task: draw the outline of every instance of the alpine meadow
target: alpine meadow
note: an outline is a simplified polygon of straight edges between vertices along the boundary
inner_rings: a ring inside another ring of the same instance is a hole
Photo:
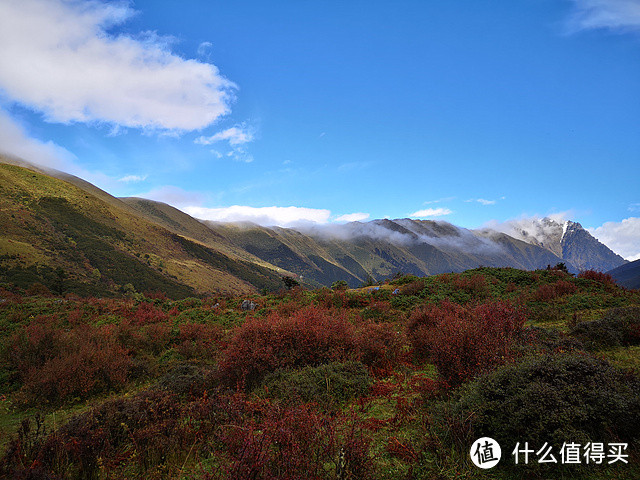
[[[399,0],[298,1],[0,0],[0,480],[269,480],[640,479],[640,136],[640,0],[581,0],[501,2]]]

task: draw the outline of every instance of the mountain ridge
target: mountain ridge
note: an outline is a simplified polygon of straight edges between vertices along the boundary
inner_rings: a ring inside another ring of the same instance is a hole
[[[109,254],[123,263],[120,267],[148,279],[136,288],[154,285],[179,290],[181,295],[219,291],[237,292],[263,288],[279,288],[282,275],[293,275],[309,286],[328,286],[341,279],[355,287],[365,282],[380,281],[399,273],[422,276],[461,271],[481,266],[506,267],[532,270],[563,263],[573,272],[589,269],[605,271],[624,265],[626,261],[598,241],[577,222],[561,222],[548,218],[534,222],[506,225],[498,229],[466,229],[441,220],[387,219],[294,228],[266,227],[250,223],[221,223],[199,220],[166,203],[134,197],[117,198],[80,178],[50,169],[34,167],[19,159],[0,157],[0,188],[3,194],[4,233],[0,238],[3,256],[0,266],[6,278],[24,273],[20,270],[49,266],[48,277],[54,277],[53,270],[63,267],[80,282],[107,285],[111,289],[123,283],[124,277],[112,269],[108,261]]]

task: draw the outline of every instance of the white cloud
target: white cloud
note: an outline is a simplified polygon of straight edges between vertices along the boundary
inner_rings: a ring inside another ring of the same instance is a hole
[[[413,218],[416,217],[420,218],[425,217],[435,217],[448,215],[454,212],[447,208],[428,208],[411,213],[409,216]]]
[[[24,127],[11,118],[6,112],[0,110],[0,151],[7,154],[20,158],[32,163],[51,168],[63,170],[71,173],[79,168],[74,165],[76,159],[75,155],[64,148],[56,144],[51,141],[45,142],[30,137],[27,133]]]
[[[604,28],[614,30],[635,30],[640,29],[640,0],[572,0],[575,6],[575,10],[568,22],[568,27],[570,32],[574,32],[589,29],[597,29]]]
[[[210,60],[211,52],[213,45],[211,42],[206,41],[201,43],[200,43],[197,49],[197,55],[202,58],[203,58],[208,61]]]
[[[446,198],[442,198],[435,200],[427,201],[423,202],[423,205],[433,204],[451,201],[455,199],[457,197],[444,197]]]
[[[628,206],[628,210],[632,212],[635,211],[640,211],[640,203],[633,203]]]
[[[231,146],[236,146],[248,143],[254,140],[254,133],[244,125],[232,127],[217,133],[209,137],[201,136],[196,139],[195,143],[203,145],[208,145],[222,141],[228,141]]]
[[[184,59],[170,52],[171,39],[148,32],[137,36],[109,34],[109,29],[126,21],[135,13],[125,2],[105,3],[94,1],[34,0],[2,0],[0,4],[0,87],[9,98],[45,115],[48,121],[65,123],[76,122],[99,122],[126,127],[179,132],[204,128],[229,112],[235,85],[220,75],[216,66],[191,59]]]
[[[335,221],[340,222],[349,222],[362,221],[368,219],[370,216],[370,214],[361,212],[356,212],[358,213],[354,213],[342,215],[338,217]]]
[[[358,161],[356,162],[350,162],[339,165],[336,169],[340,172],[349,172],[353,171],[366,169],[372,166],[372,162],[364,161]]]
[[[287,207],[254,207],[235,205],[230,207],[218,208],[209,208],[193,206],[185,207],[184,211],[190,215],[200,219],[221,222],[251,222],[266,226],[293,226],[306,223],[327,223],[331,214],[330,210],[298,207],[293,206]]]
[[[108,189],[116,185],[114,179],[101,173],[89,171],[76,164],[77,158],[73,153],[51,141],[45,142],[29,136],[24,126],[13,119],[4,111],[0,109],[0,153],[2,153],[41,167],[58,170],[77,176],[103,189]]]
[[[188,206],[199,205],[205,201],[205,195],[195,192],[186,191],[178,187],[169,185],[159,187],[155,188],[148,192],[135,195],[135,196],[149,199],[169,204],[178,208],[183,208]],[[191,207],[195,209],[199,207]]]
[[[201,136],[195,139],[194,143],[202,145],[209,145],[225,141],[229,143],[231,150],[226,152],[226,156],[231,158],[236,161],[250,163],[254,160],[253,156],[247,151],[246,144],[252,142],[255,138],[255,129],[243,123],[217,133],[211,136]],[[216,150],[210,150],[217,158],[222,158],[223,155]]]
[[[141,175],[143,176],[137,175],[127,175],[118,179],[118,181],[126,183],[142,182],[143,181],[149,176],[147,175]]]
[[[495,200],[487,200],[482,198],[479,198],[475,199],[469,199],[464,201],[468,203],[471,202],[476,202],[486,206],[489,205],[493,205],[497,203],[497,201]]]
[[[634,260],[640,258],[640,217],[630,217],[618,222],[607,222],[600,226],[595,228],[586,228],[591,234],[614,251],[628,260]]]
[[[484,224],[482,228],[487,228],[504,233],[514,238],[530,243],[532,239],[547,244],[551,240],[555,240],[555,246],[560,248],[560,244],[564,231],[564,225],[567,220],[574,217],[572,210],[567,211],[550,214],[545,216],[535,215],[531,216],[523,215],[518,218],[508,220],[504,222],[499,222],[495,220],[490,221]]]

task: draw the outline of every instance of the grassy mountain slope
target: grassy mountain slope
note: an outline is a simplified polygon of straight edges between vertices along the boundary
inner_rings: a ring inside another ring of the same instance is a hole
[[[240,248],[223,236],[196,219],[172,206],[164,203],[137,197],[123,197],[119,199],[135,210],[139,214],[151,221],[162,226],[168,230],[188,238],[193,239],[218,251],[232,258],[247,261],[275,270],[274,266]]]
[[[329,285],[334,281],[343,279],[354,285],[361,283],[363,278],[357,269],[355,274],[337,261],[320,245],[312,238],[294,230],[281,228],[267,228],[252,224],[221,224],[210,222],[206,222],[209,227],[248,252],[284,270],[294,272],[302,277],[303,281],[318,285]]]
[[[125,203],[88,184],[78,179],[73,184],[32,169],[1,163],[0,168],[0,244],[1,249],[0,277],[3,281],[25,286],[38,281],[56,292],[69,290],[88,294],[115,290],[129,283],[138,291],[161,290],[172,296],[183,297],[197,293],[217,292],[238,293],[251,291],[257,288],[277,288],[281,285],[277,272],[249,262],[235,259],[194,240],[183,237],[143,218]]]

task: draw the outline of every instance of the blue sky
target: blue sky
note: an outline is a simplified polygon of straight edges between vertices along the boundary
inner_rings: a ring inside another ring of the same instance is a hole
[[[322,223],[388,217],[433,218],[470,228],[527,217],[551,215],[576,220],[625,258],[640,258],[640,0],[401,1],[151,1],[119,2],[43,0],[3,0],[0,5],[0,150],[81,176],[117,196],[143,196],[167,202],[201,218],[254,221],[291,225],[302,220]]]

